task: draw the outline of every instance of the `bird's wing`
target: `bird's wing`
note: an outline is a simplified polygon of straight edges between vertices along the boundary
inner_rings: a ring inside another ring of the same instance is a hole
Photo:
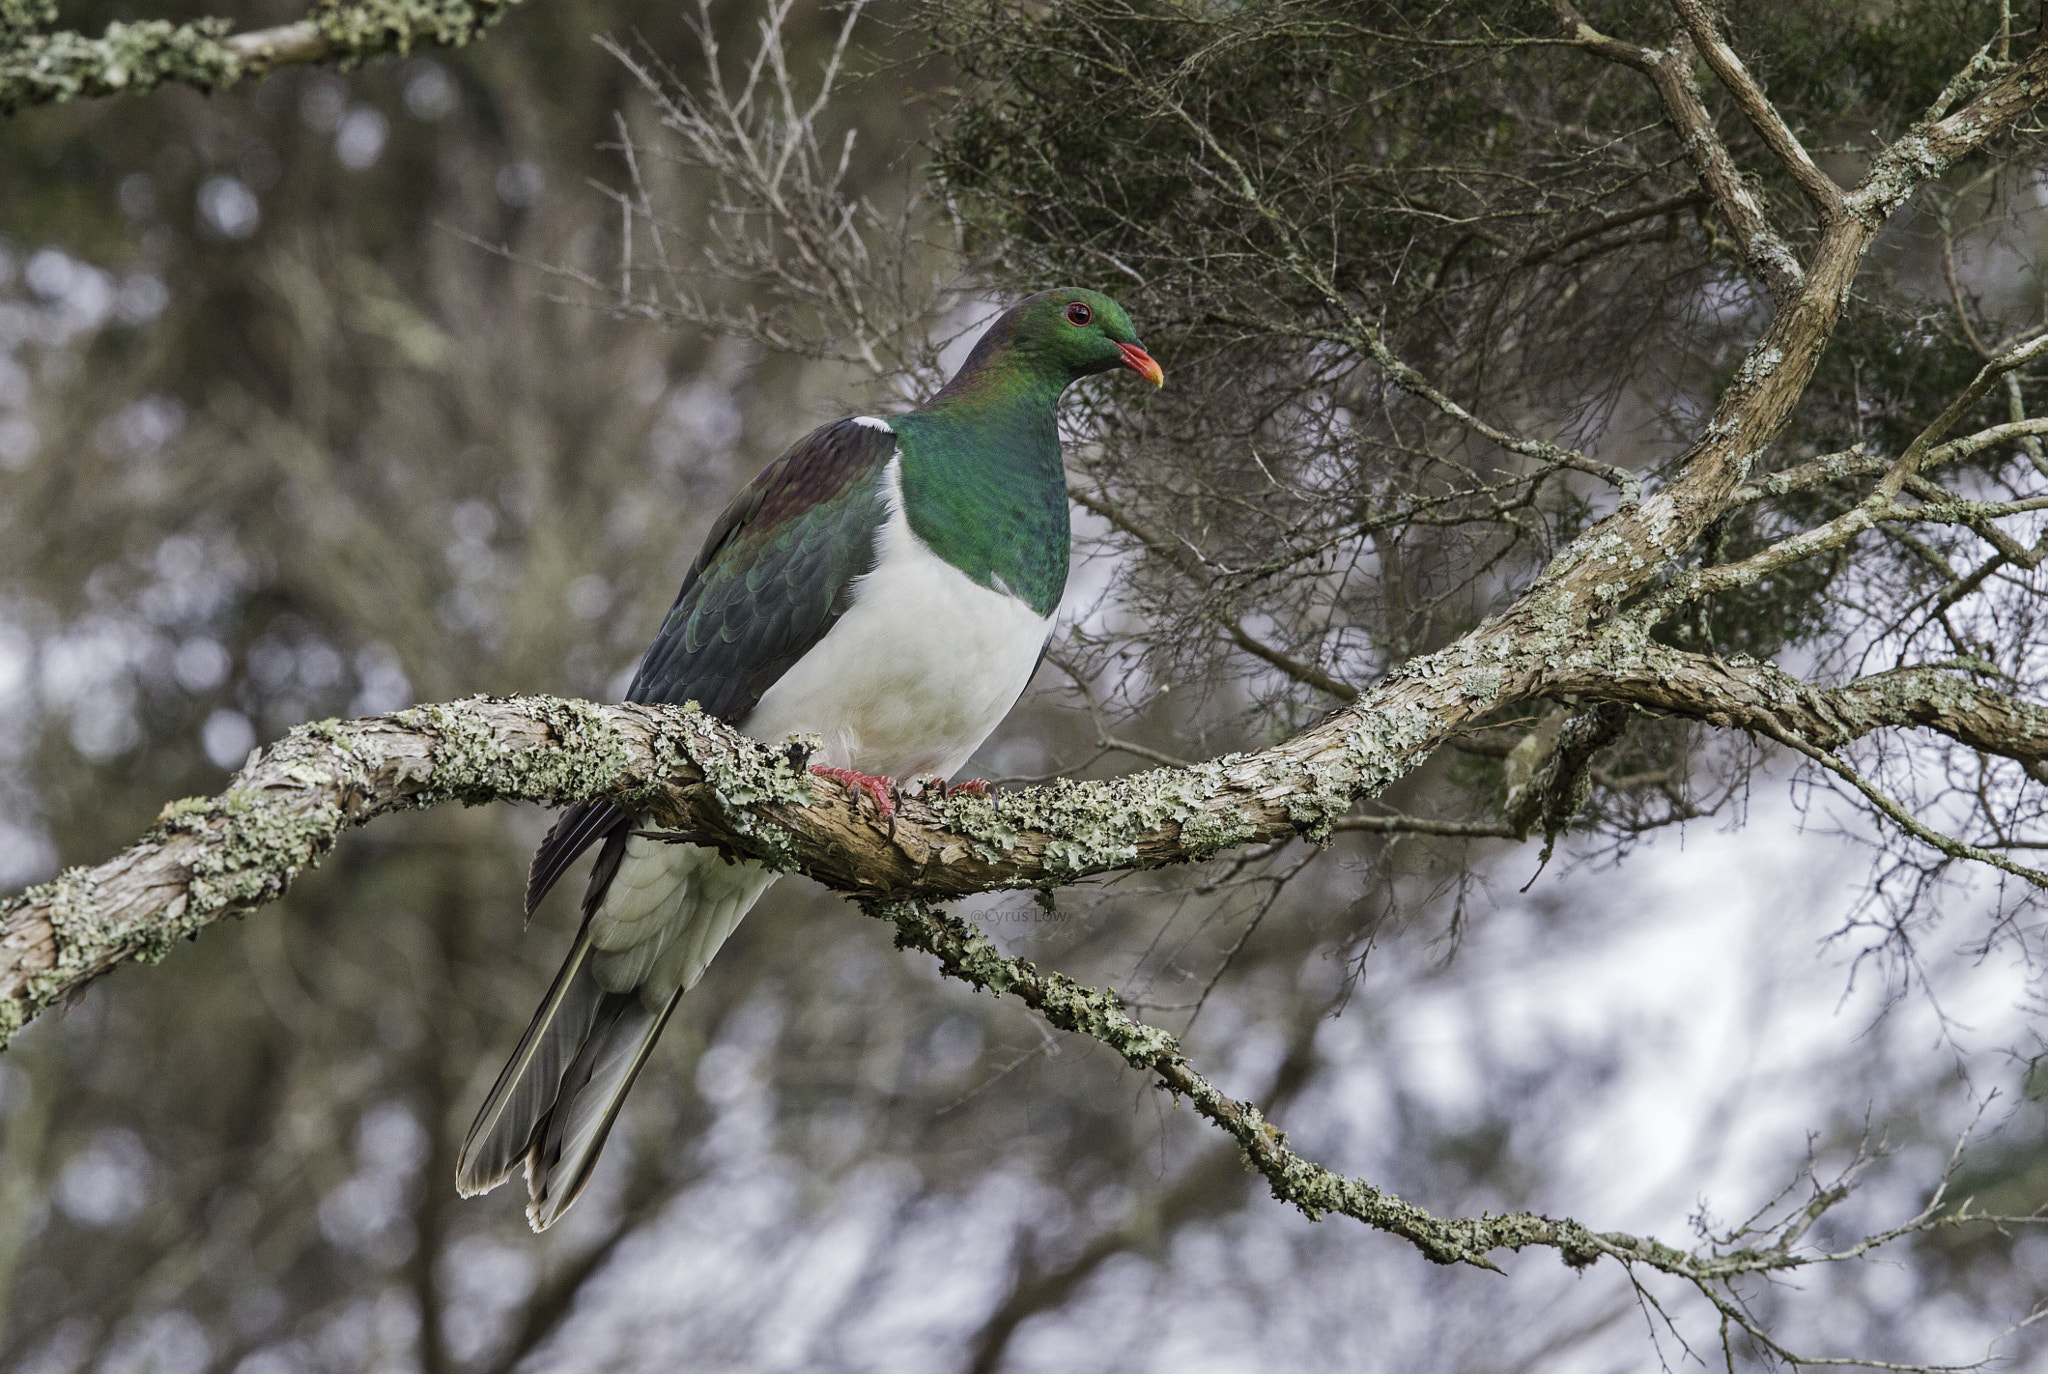
[[[734,724],[745,718],[769,687],[824,636],[851,603],[850,584],[875,565],[877,532],[889,514],[878,479],[897,445],[894,433],[871,423],[848,419],[815,431],[770,465],[725,511],[709,536],[627,694],[628,701],[680,703],[695,699],[706,713]]]
[[[733,724],[745,719],[769,687],[821,640],[851,603],[851,584],[875,565],[877,532],[888,514],[879,479],[898,442],[893,432],[875,421],[847,419],[822,427],[790,447],[739,494],[715,524],[626,695],[628,701],[680,704],[695,699],[705,712]],[[610,802],[585,802],[567,808],[541,846],[530,870],[526,907],[529,914],[584,848],[631,820],[628,812]]]

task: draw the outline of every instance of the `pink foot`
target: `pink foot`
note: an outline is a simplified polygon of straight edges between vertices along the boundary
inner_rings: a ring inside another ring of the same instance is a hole
[[[808,769],[811,774],[832,779],[846,786],[866,793],[875,803],[883,817],[893,817],[896,807],[891,794],[897,789],[893,779],[868,775],[851,770],[822,765],[813,765]]]

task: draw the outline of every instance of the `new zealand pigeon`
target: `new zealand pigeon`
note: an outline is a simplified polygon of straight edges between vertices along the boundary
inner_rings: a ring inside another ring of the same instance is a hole
[[[957,375],[920,408],[886,419],[860,415],[818,428],[774,461],[734,500],[713,527],[626,696],[631,702],[691,702],[766,743],[804,732],[824,740],[814,770],[866,790],[886,813],[897,780],[951,777],[1015,704],[1042,658],[1069,567],[1069,518],[1055,408],[1075,379],[1123,366],[1160,385],[1163,371],[1141,347],[1125,310],[1096,291],[1057,288],[1014,304],[983,334]],[[526,899],[528,914],[584,849],[601,845],[583,900],[583,923],[574,946],[471,1128],[458,1162],[458,1189],[469,1196],[497,1187],[524,1161],[535,1230],[557,1221],[585,1186],[609,1129],[670,1014],[775,875],[752,862],[729,862],[714,849],[635,836],[649,821],[605,801],[568,807],[532,862]]]

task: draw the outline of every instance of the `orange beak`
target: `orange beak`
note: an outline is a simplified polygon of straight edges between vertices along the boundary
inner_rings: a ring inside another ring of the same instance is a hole
[[[1118,345],[1125,365],[1156,386],[1163,386],[1163,368],[1141,348],[1134,344],[1123,343]]]

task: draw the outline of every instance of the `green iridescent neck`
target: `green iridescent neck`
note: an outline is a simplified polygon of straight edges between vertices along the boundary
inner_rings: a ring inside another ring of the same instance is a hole
[[[928,547],[980,585],[1009,592],[1046,617],[1057,608],[1069,567],[1070,531],[1064,472],[1057,431],[1057,402],[1068,380],[1004,359],[1011,366],[968,366],[923,407],[892,419],[900,440],[903,507],[911,528]]]

